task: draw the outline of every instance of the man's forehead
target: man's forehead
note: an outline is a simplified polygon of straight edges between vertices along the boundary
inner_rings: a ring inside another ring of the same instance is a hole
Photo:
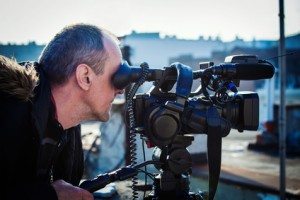
[[[115,56],[122,58],[122,54],[120,48],[120,47],[112,38],[108,37],[104,37],[103,40],[104,47],[105,51],[109,54],[113,54]]]

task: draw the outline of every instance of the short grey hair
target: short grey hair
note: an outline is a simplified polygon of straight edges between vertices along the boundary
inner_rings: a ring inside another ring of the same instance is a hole
[[[104,34],[103,36],[104,30],[92,25],[84,24],[77,24],[65,27],[62,31],[55,35],[53,39],[47,44],[42,53],[39,59],[39,62],[44,70],[52,85],[60,85],[65,83],[71,75],[75,72],[76,68],[79,64],[86,64],[90,66],[94,71],[97,74],[103,73],[106,57],[107,59],[107,54],[104,48],[103,40]]]

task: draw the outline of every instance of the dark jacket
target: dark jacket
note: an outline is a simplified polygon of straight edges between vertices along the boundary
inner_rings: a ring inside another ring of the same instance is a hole
[[[1,187],[0,199],[32,199],[57,199],[56,193],[51,184],[52,180],[62,179],[74,185],[78,185],[83,173],[83,155],[80,131],[80,126],[74,127],[64,131],[55,118],[55,108],[51,100],[51,91],[49,83],[41,68],[37,65],[33,68],[18,65],[14,62],[3,62],[0,56],[0,165],[1,181],[4,187]]]

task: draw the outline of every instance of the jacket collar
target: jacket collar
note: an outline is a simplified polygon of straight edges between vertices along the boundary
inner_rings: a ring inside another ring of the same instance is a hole
[[[42,68],[39,64],[35,63],[35,68],[37,72],[39,75],[39,82],[37,87],[35,88],[34,93],[34,98],[32,102],[32,117],[34,125],[36,128],[39,135],[40,139],[44,138],[44,134],[47,127],[47,125],[49,114],[49,110],[52,109],[51,106],[52,105],[51,98],[51,91],[50,84]]]

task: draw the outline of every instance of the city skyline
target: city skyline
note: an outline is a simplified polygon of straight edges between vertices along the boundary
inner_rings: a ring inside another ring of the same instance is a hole
[[[8,1],[0,0],[1,4],[4,8],[0,14],[0,42],[4,44],[9,42],[18,44],[34,41],[40,44],[45,44],[60,30],[66,25],[76,23],[87,23],[101,26],[109,30],[118,36],[130,34],[134,30],[138,32],[159,32],[162,37],[175,35],[178,39],[197,39],[200,35],[207,39],[210,35],[213,38],[219,37],[223,41],[232,41],[237,36],[247,41],[255,40],[277,40],[279,36],[278,0],[256,0],[248,1],[244,0],[240,1],[236,0],[220,1],[215,0],[205,1],[189,0],[185,1],[173,0],[157,1],[159,0],[129,0],[125,1],[117,0],[106,1],[102,0],[65,0],[61,1],[57,0],[48,1],[44,0],[28,0],[24,1],[12,0]],[[296,34],[300,32],[300,0],[289,0],[285,2],[285,32],[286,36]]]
[[[181,41],[179,40],[194,41],[198,41],[196,40],[203,41],[219,41],[223,43],[231,43],[237,41],[242,41],[247,43],[260,42],[275,42],[279,40],[275,39],[258,39],[254,38],[251,40],[247,40],[236,35],[236,37],[231,40],[227,41],[224,40],[217,35],[218,36],[205,36],[205,37],[201,35],[200,34],[198,38],[179,38],[175,35],[164,35],[159,32],[138,32],[134,30],[132,30],[132,32],[126,35],[122,35],[117,37],[132,37],[133,32],[134,33],[134,37],[136,36],[140,38],[148,38],[146,34],[159,34],[159,39],[163,40],[170,39]],[[48,42],[42,43],[40,43],[34,40],[30,40],[23,42],[13,42],[15,41],[2,42],[0,39],[0,45],[46,45],[47,43]],[[300,32],[289,35],[285,35],[285,38],[294,37],[299,35]]]

